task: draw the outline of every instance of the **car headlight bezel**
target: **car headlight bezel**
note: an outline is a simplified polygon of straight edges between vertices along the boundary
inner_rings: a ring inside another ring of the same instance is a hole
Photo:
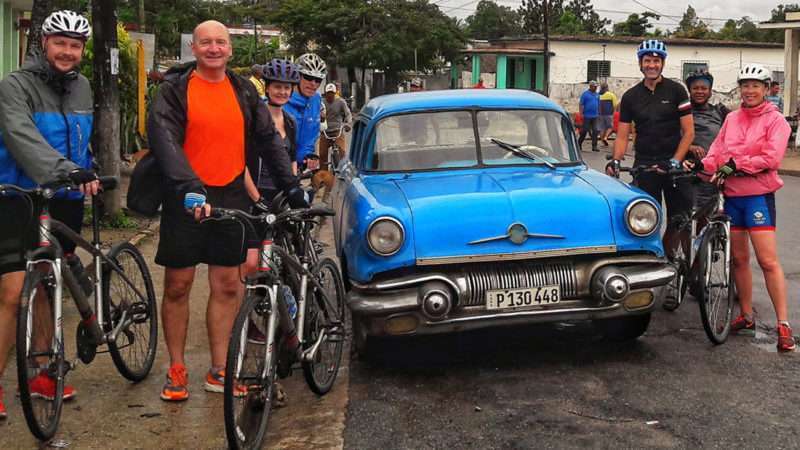
[[[377,255],[385,257],[391,256],[399,252],[403,245],[405,240],[405,229],[400,221],[390,216],[382,216],[373,220],[368,227],[366,235],[367,244],[371,251]],[[373,232],[376,231],[376,226],[386,224],[384,223],[394,225],[399,236],[395,245],[391,248],[378,249],[376,244],[373,243]]]
[[[649,199],[640,198],[633,201],[626,207],[625,214],[625,223],[629,232],[638,237],[648,237],[655,233],[659,228],[661,219],[657,205]],[[638,206],[645,205],[651,208],[654,214],[655,219],[652,228],[645,232],[635,230],[631,222],[631,218],[635,208],[640,207]]]

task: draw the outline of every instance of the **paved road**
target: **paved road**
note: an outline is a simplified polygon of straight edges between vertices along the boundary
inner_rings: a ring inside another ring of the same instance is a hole
[[[694,448],[698,447],[797,448],[800,426],[796,419],[796,406],[800,400],[799,355],[778,355],[774,350],[774,314],[757,270],[755,302],[764,322],[757,338],[732,337],[725,346],[713,347],[703,332],[696,303],[690,300],[674,313],[657,310],[646,335],[635,342],[624,344],[605,343],[590,326],[541,327],[494,331],[394,342],[386,346],[377,363],[352,362],[345,447],[355,449],[372,448]],[[780,255],[789,280],[791,318],[800,327],[798,235],[800,216],[794,206],[800,193],[800,178],[786,178],[786,187],[778,193]],[[605,155],[588,152],[583,155],[593,167],[603,167]]]

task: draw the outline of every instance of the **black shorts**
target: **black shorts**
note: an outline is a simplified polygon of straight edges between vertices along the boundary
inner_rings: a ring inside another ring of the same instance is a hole
[[[666,205],[666,210],[667,224],[669,225],[673,217],[683,214],[690,214],[693,202],[693,190],[689,180],[685,178],[678,179],[674,185],[671,177],[664,174],[660,174],[652,172],[644,172],[637,175],[634,184],[641,189],[656,199],[657,203]]]
[[[0,247],[0,275],[25,270],[24,252],[37,244],[38,238],[38,232],[35,226],[40,210],[40,205],[34,206],[35,212],[31,212],[31,205],[24,197],[17,195],[0,197]],[[83,220],[83,200],[53,199],[49,205],[50,217],[61,222],[80,234]],[[67,240],[63,235],[56,232],[55,236],[60,243],[65,254],[73,253],[76,247],[75,243]]]
[[[182,268],[193,267],[200,263],[219,266],[234,267],[244,262],[246,255],[246,243],[242,225],[233,221],[221,221],[210,220],[203,223],[198,222],[183,208],[183,198],[173,191],[165,195],[161,218],[158,249],[155,259],[157,264],[170,268]],[[242,175],[224,187],[206,186],[208,203],[215,207],[235,209],[250,211],[252,202],[245,190]]]

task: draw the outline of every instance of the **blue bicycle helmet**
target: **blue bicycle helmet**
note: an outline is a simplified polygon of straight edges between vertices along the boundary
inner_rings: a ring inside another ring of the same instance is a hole
[[[642,41],[642,43],[639,46],[637,52],[637,56],[640,60],[646,55],[657,56],[663,59],[667,58],[667,52],[666,45],[661,41],[653,39]]]
[[[292,84],[299,84],[300,80],[300,74],[296,65],[288,60],[275,58],[268,62],[262,66],[262,74],[266,82],[274,81]]]

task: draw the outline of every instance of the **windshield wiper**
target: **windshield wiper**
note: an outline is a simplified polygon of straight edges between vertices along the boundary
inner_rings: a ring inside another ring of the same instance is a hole
[[[489,138],[490,141],[502,148],[513,154],[545,165],[551,169],[556,169],[556,166],[550,162],[523,148],[520,146],[512,144],[499,140],[495,138]]]

